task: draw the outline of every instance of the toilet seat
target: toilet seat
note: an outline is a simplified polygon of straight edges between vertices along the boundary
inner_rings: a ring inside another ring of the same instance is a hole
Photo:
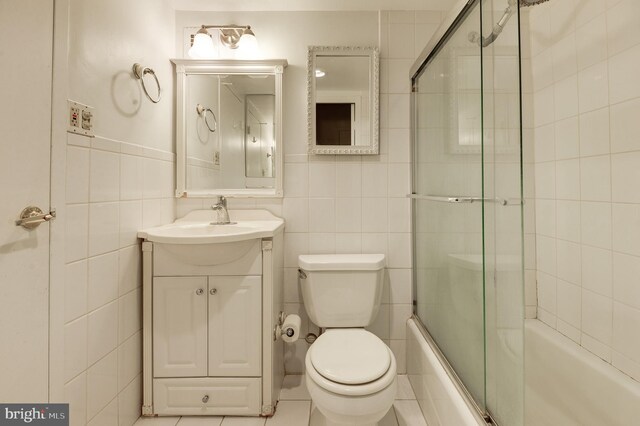
[[[394,382],[396,375],[396,362],[392,352],[377,336],[363,329],[329,329],[318,338],[309,349],[305,361],[306,370],[310,379],[319,386],[327,391],[346,396],[361,396],[368,395],[381,391]]]
[[[310,348],[311,361],[316,371],[325,378],[337,383],[349,385],[358,385],[368,383],[376,380],[383,376],[389,368],[391,361],[386,345],[375,335],[363,329],[357,328],[353,329],[329,329],[318,338]]]

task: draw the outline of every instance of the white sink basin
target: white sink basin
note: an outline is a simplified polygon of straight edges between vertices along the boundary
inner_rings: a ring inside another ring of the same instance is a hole
[[[189,213],[184,217],[170,224],[138,231],[138,237],[152,242],[170,244],[205,244],[234,242],[268,237],[272,237],[278,230],[284,226],[284,221],[265,210],[230,210],[229,214],[232,224],[223,225],[211,224],[216,218],[216,213],[210,210],[198,210]]]

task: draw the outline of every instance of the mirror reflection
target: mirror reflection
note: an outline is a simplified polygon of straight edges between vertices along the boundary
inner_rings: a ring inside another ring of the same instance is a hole
[[[318,55],[314,72],[316,92],[316,145],[356,145],[363,146],[368,145],[370,140],[369,105],[369,57],[324,56]]]
[[[223,74],[187,74],[185,112],[186,132],[186,190],[191,191],[200,191],[216,189],[227,189],[274,188],[275,164],[275,76],[266,74],[235,75]]]
[[[309,154],[378,154],[378,95],[379,83],[378,71],[379,65],[378,52],[377,48],[355,47],[309,46],[308,84]]]

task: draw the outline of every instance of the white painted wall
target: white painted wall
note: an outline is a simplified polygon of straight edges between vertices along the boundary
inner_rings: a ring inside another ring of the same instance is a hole
[[[141,293],[140,250],[136,235],[138,229],[170,222],[174,219],[174,77],[169,58],[173,57],[174,12],[166,2],[150,0],[131,2],[123,1],[71,0],[56,2],[56,50],[69,52],[56,57],[54,76],[58,76],[54,90],[57,98],[69,98],[95,107],[95,139],[58,132],[54,138],[54,160],[52,168],[52,197],[60,207],[59,224],[64,231],[57,234],[52,244],[52,268],[62,271],[52,277],[52,335],[62,335],[52,341],[52,353],[62,352],[52,363],[52,393],[55,399],[70,402],[71,425],[133,424],[141,412]],[[159,104],[153,104],[145,96],[138,81],[132,77],[131,67],[135,61],[156,70],[165,95]],[[59,101],[53,109],[58,122],[64,120],[64,108]]]
[[[640,3],[634,0],[590,1],[549,1],[530,10],[529,23],[531,37],[532,103],[535,132],[535,158],[538,318],[630,376],[640,380],[640,288],[638,281],[640,270],[640,138],[640,81],[636,72],[640,65]]]
[[[176,12],[176,52],[184,52],[183,27],[197,27],[203,24],[249,24],[255,32],[264,58],[285,58],[289,62],[284,79],[284,199],[230,199],[231,208],[264,207],[285,218],[285,292],[286,312],[298,312],[303,318],[303,333],[316,328],[307,319],[297,282],[297,255],[309,253],[383,253],[387,255],[388,276],[381,309],[371,329],[391,347],[397,358],[399,372],[405,372],[405,321],[411,314],[411,266],[410,203],[405,196],[409,191],[410,174],[409,131],[409,68],[441,21],[440,11],[364,12],[342,11],[310,12]],[[325,45],[378,46],[381,51],[380,118],[381,154],[376,156],[307,156],[306,83],[307,49],[308,45]],[[286,367],[288,373],[302,373],[308,344],[302,340],[287,346]],[[212,200],[178,200],[178,216],[196,208],[207,208]]]

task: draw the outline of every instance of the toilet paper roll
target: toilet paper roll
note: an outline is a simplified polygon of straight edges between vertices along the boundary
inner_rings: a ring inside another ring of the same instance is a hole
[[[300,330],[301,324],[301,318],[295,314],[291,314],[286,316],[282,326],[282,337],[283,341],[291,343],[297,341],[299,337]]]

